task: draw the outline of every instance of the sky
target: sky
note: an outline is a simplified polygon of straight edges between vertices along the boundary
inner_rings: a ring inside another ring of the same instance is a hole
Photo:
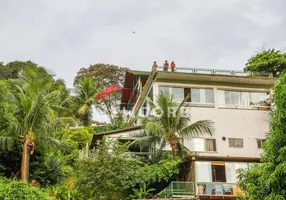
[[[152,64],[155,59],[160,65],[166,59],[170,61],[174,60],[178,66],[185,67],[224,69],[231,69],[242,70],[245,64],[250,57],[263,48],[275,48],[283,50],[286,46],[286,0],[280,0],[147,0],[25,0],[0,0],[0,60],[6,63],[15,60],[30,60],[53,71],[59,78],[63,78],[70,88],[73,83],[73,79],[80,68],[87,67],[91,64],[102,63],[113,64],[138,70],[151,70]]]

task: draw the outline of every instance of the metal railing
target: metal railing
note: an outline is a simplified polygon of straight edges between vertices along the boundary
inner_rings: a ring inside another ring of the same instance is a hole
[[[237,187],[235,183],[215,182],[190,182],[172,181],[167,187],[158,194],[160,198],[189,198],[197,196],[236,196],[241,195],[243,194],[241,190]]]
[[[236,184],[232,183],[213,182],[198,182],[196,183],[197,189],[197,195],[208,195],[216,196],[214,195],[223,196],[234,196],[238,195],[239,191],[239,190],[236,186]]]
[[[175,72],[182,72],[200,74],[206,74],[221,75],[240,76],[246,76],[257,77],[255,76],[262,77],[267,77],[271,78],[273,77],[272,73],[268,73],[250,72],[246,72],[238,70],[233,70],[217,69],[199,68],[180,67],[176,67],[175,70]],[[162,69],[163,72],[163,66],[158,66],[157,69]],[[170,72],[170,67],[169,70]]]
[[[164,198],[179,197],[191,197],[195,196],[195,186],[194,182],[186,182],[176,181],[172,181],[165,189],[158,194],[160,198]]]

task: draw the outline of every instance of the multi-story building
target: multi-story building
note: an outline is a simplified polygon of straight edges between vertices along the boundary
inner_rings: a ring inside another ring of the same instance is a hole
[[[215,131],[212,136],[207,135],[182,141],[185,146],[196,154],[188,158],[193,165],[192,171],[194,175],[190,183],[172,182],[168,188],[160,194],[169,197],[197,196],[201,199],[217,198],[234,199],[237,195],[239,191],[235,184],[237,181],[236,170],[242,168],[247,168],[254,162],[259,162],[259,157],[263,150],[263,143],[269,130],[269,123],[270,119],[269,112],[271,108],[269,101],[269,94],[277,79],[270,76],[256,76],[238,71],[178,68],[176,72],[165,72],[157,70],[150,73],[146,72],[132,71],[127,72],[124,88],[126,90],[122,97],[121,108],[130,110],[132,116],[138,115],[146,104],[145,103],[146,97],[148,96],[154,99],[161,91],[174,95],[174,101],[181,102],[189,93],[191,97],[187,102],[191,107],[192,122],[209,119],[214,122]],[[135,139],[132,136],[132,128],[125,130],[126,139]],[[138,128],[134,127],[138,133]]]

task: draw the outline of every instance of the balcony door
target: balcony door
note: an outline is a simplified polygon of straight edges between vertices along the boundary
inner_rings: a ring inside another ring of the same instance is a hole
[[[211,162],[212,176],[212,182],[226,182],[226,170],[225,163],[223,162]]]

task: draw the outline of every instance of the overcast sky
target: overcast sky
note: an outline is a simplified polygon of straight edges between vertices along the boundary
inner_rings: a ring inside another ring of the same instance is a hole
[[[283,49],[286,45],[286,0],[280,0],[133,0],[24,0],[0,0],[0,61],[8,62],[15,60],[31,60],[55,72],[60,78],[64,78],[68,86],[72,86],[73,79],[79,69],[98,62],[113,64],[139,70],[150,70],[154,59],[160,64],[166,59],[175,61],[178,66],[204,68],[233,69],[242,69],[248,58],[263,47]],[[136,31],[135,35],[131,31]]]

